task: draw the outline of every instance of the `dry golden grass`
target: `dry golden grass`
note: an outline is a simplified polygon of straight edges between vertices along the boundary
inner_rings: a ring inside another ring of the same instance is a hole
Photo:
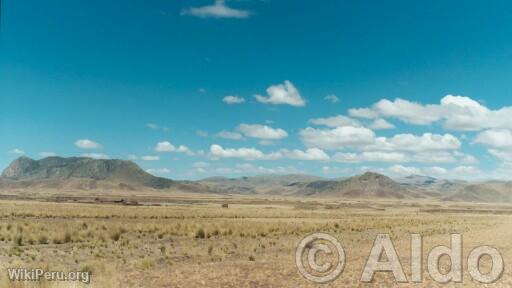
[[[360,284],[359,279],[366,257],[377,233],[387,233],[394,237],[407,274],[410,233],[421,233],[425,238],[425,247],[449,243],[449,233],[463,233],[465,238],[465,251],[475,245],[489,244],[498,247],[504,254],[505,262],[511,255],[512,216],[469,213],[476,207],[449,207],[465,213],[422,212],[425,207],[438,207],[439,203],[412,205],[405,203],[304,203],[291,200],[287,203],[271,204],[230,203],[229,208],[222,208],[220,204],[197,203],[192,205],[132,206],[7,201],[0,201],[0,287],[302,287],[316,287],[297,273],[294,260],[295,247],[302,237],[313,232],[328,232],[340,239],[347,253],[347,268],[340,278],[325,287],[394,287],[388,275],[378,275],[378,284]],[[92,272],[92,281],[89,285],[67,282],[12,282],[7,279],[6,267],[38,267],[55,270]],[[507,272],[496,287],[510,287],[511,278]],[[441,287],[427,278],[424,283],[416,287]],[[465,276],[465,287],[478,286]],[[409,287],[413,284],[405,284],[401,287]]]

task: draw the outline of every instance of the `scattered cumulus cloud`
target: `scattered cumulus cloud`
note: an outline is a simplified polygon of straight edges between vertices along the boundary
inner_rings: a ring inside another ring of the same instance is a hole
[[[222,101],[227,104],[233,105],[234,104],[240,104],[245,102],[245,99],[243,97],[237,96],[225,96]]]
[[[308,127],[300,131],[300,136],[305,145],[309,147],[316,147],[318,148],[335,150],[350,147],[373,144],[375,140],[375,133],[371,130],[364,127],[346,126],[342,126],[331,129],[319,129]]]
[[[418,125],[428,125],[440,122],[445,129],[460,131],[478,131],[486,129],[512,129],[512,112],[512,107],[505,107],[495,110],[490,109],[469,97],[461,96],[447,95],[441,99],[440,104],[423,104],[398,98],[392,101],[387,99],[380,100],[371,107],[363,108],[350,109],[349,114],[354,117],[370,119],[381,118],[396,118],[406,123]]]
[[[216,0],[213,5],[209,5],[198,7],[193,7],[181,10],[181,15],[186,15],[193,16],[201,18],[231,18],[242,19],[247,18],[251,15],[251,11],[232,8],[226,5],[224,0]]]
[[[474,143],[481,145],[487,148],[488,153],[506,165],[512,163],[512,131],[507,129],[491,129],[484,131],[477,134],[473,142]]]
[[[154,151],[159,152],[171,152],[184,153],[188,155],[192,155],[194,154],[187,146],[181,145],[177,147],[168,141],[161,141],[163,142],[158,142],[154,148]]]
[[[475,138],[474,143],[481,144],[488,147],[500,149],[512,149],[512,134],[511,130],[503,129],[491,129],[482,132],[478,134]]]
[[[280,158],[280,155],[276,154],[266,154],[259,150],[255,148],[224,148],[218,144],[214,144],[210,146],[210,151],[209,153],[211,158],[215,159],[224,158],[238,158],[246,160],[272,160]]]
[[[217,137],[225,139],[236,140],[242,140],[243,138],[242,134],[238,133],[239,132],[234,132],[222,130],[216,134]]]
[[[75,142],[75,146],[82,149],[98,149],[102,148],[101,144],[98,143],[88,139],[80,139],[76,141]]]
[[[384,119],[380,118],[374,120],[369,127],[370,128],[374,130],[395,129],[394,128],[396,127],[394,125]]]
[[[366,108],[351,108],[353,109],[349,109],[349,115],[353,117],[367,119],[373,119],[378,117],[378,113],[373,110],[374,109]]]
[[[240,148],[224,148],[217,144],[211,145],[209,154],[212,159],[229,158],[237,158],[245,160],[271,160],[288,159],[310,161],[326,161],[331,158],[322,150],[318,148],[309,148],[304,151],[297,149],[292,150],[284,149],[269,153],[265,153],[255,148],[248,148],[244,147]]]
[[[229,167],[222,166],[218,167],[213,167],[210,165],[207,167],[197,167],[193,168],[196,173],[216,175],[237,174],[242,175],[265,174],[292,174],[305,173],[305,172],[291,165],[285,166],[267,167],[263,166],[255,165],[251,163],[242,163]]]
[[[340,100],[336,95],[332,94],[325,96],[324,99],[325,100],[332,103],[338,103]]]
[[[146,127],[153,130],[158,130],[159,128],[160,127],[156,124],[152,123],[148,123],[147,122]]]
[[[265,139],[261,139],[263,140],[258,141],[259,144],[264,146],[268,146],[276,144],[276,142],[271,140]]]
[[[331,158],[324,151],[318,148],[309,148],[304,151],[298,149],[290,150],[292,151],[285,150],[281,150],[284,155],[284,156],[290,159],[298,160],[311,161],[327,161]]]
[[[39,156],[44,158],[46,157],[50,157],[57,156],[57,154],[53,152],[48,152],[44,151],[46,152],[41,152],[38,154]]]
[[[399,165],[393,165],[387,169],[388,174],[390,174],[396,176],[400,176],[417,175],[422,174],[421,170],[415,167],[410,167]]]
[[[267,96],[257,95],[254,96],[257,101],[264,104],[283,105],[283,104],[298,107],[302,107],[306,105],[305,101],[300,94],[297,88],[290,81],[286,80],[283,84],[279,84],[268,87],[266,91],[268,95]]]
[[[141,160],[148,161],[155,161],[160,160],[160,157],[158,156],[154,156],[148,155],[150,156],[143,156],[142,155]]]
[[[372,151],[374,152],[351,153],[347,153],[337,152],[333,157],[334,161],[338,162],[347,163],[375,162],[390,162],[394,163],[407,162],[407,157],[404,153],[392,152]]]
[[[153,123],[147,123],[145,126],[150,129],[153,130],[160,130],[166,132],[170,131],[170,128]]]
[[[26,153],[25,152],[19,148],[15,148],[11,150],[10,149],[9,153],[12,154],[22,155]]]
[[[432,151],[455,150],[459,149],[461,147],[461,143],[455,135],[447,134],[440,135],[442,134],[425,133],[421,135],[408,134],[397,134],[390,138],[384,137],[376,137],[373,144],[363,147],[363,149],[367,149],[387,151],[408,151],[417,152]]]
[[[238,125],[237,130],[243,134],[247,137],[262,139],[271,140],[277,140],[282,139],[288,137],[288,133],[284,130],[279,128],[276,129],[266,125],[252,124],[243,124]]]

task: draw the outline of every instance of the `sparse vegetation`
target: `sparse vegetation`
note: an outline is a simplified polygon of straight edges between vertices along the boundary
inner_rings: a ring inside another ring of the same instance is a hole
[[[407,260],[409,233],[420,233],[426,237],[425,245],[449,243],[447,235],[454,232],[462,233],[471,241],[482,242],[481,237],[501,231],[510,226],[510,207],[499,207],[500,215],[491,214],[493,207],[479,207],[433,203],[410,204],[401,202],[289,202],[256,204],[247,201],[231,205],[229,210],[217,204],[199,204],[156,206],[136,206],[0,201],[0,268],[13,266],[58,267],[67,271],[93,271],[93,287],[145,287],[154,279],[160,279],[150,287],[186,286],[195,288],[209,282],[209,287],[238,287],[245,281],[253,282],[255,286],[271,286],[279,280],[282,286],[313,286],[297,274],[293,258],[295,246],[302,237],[310,233],[321,231],[330,233],[339,238],[358,264],[350,265],[342,278],[333,283],[335,288],[345,283],[357,284],[362,262],[377,233],[389,233],[399,244],[401,256]],[[499,239],[490,238],[485,242],[506,248],[508,236],[500,236]],[[0,277],[0,287],[18,287],[5,279],[3,273]],[[379,275],[383,283],[389,283],[389,276]],[[36,287],[58,287],[49,282]],[[502,283],[510,283],[506,274]],[[157,274],[167,276],[154,278]]]

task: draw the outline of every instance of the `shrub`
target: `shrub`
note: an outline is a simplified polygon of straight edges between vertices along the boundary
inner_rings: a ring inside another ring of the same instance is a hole
[[[202,239],[206,238],[206,234],[203,228],[201,228],[197,230],[195,236],[195,238],[200,239]]]

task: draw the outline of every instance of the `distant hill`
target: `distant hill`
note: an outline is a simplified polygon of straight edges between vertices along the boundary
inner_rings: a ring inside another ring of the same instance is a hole
[[[196,181],[177,181],[152,175],[143,170],[136,164],[130,161],[111,159],[95,159],[84,157],[48,157],[37,161],[27,157],[20,157],[12,162],[2,173],[0,179],[0,191],[17,191],[27,193],[48,191],[52,192],[75,191],[122,192],[157,191],[253,195],[338,198],[343,199],[434,199],[448,201],[494,203],[512,203],[512,182],[498,181],[491,181],[480,183],[469,183],[464,181],[439,179],[427,176],[414,175],[393,179],[377,173],[369,172],[348,178],[329,179],[303,174],[273,175],[264,175],[236,178],[212,177]]]
[[[500,181],[490,181],[482,183],[468,185],[451,195],[444,198],[442,200],[453,201],[475,202],[488,203],[512,203],[512,182]]]
[[[424,194],[434,197],[444,197],[454,193],[468,185],[467,181],[456,180],[452,180],[438,179],[433,177],[420,175],[411,175],[404,177],[396,178],[395,181],[405,188],[417,191]]]
[[[299,185],[297,195],[325,197],[354,198],[373,199],[371,198],[390,199],[407,199],[424,198],[425,196],[421,194],[403,187],[398,183],[386,176],[376,173],[368,172],[364,174],[352,177],[344,180],[318,181],[311,182],[304,185]]]
[[[267,174],[265,175],[261,175],[249,177],[232,178],[220,177],[211,177],[200,180],[199,182],[210,186],[218,192],[221,192],[233,194],[266,194],[285,195],[296,192],[292,185],[298,183],[307,183],[316,181],[326,180],[320,177],[303,174],[296,174],[274,175]]]
[[[37,161],[27,157],[20,157],[12,162],[2,173],[2,180],[0,183],[0,188],[22,188],[81,189],[90,190],[103,188],[108,189],[133,190],[144,188],[161,189],[175,189],[188,191],[203,188],[194,183],[175,181],[168,179],[154,176],[144,171],[136,164],[130,161],[111,159],[95,159],[84,157],[72,157],[68,158],[58,157],[48,157]]]

